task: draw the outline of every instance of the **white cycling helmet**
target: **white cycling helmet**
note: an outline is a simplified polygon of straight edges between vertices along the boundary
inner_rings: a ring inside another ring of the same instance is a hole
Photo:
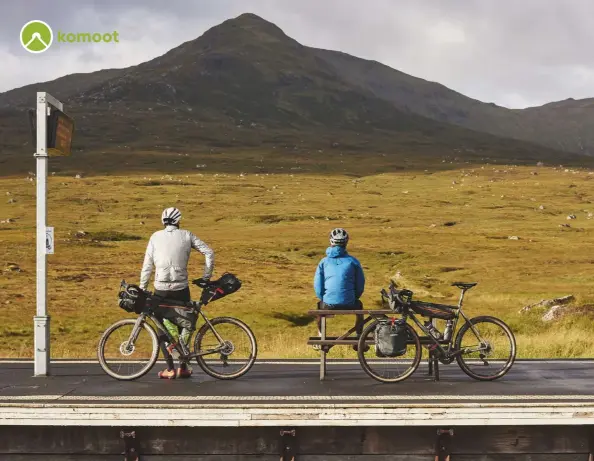
[[[162,223],[165,225],[178,225],[182,216],[180,210],[174,207],[171,207],[164,210],[162,214]]]
[[[346,246],[349,240],[349,236],[346,230],[341,228],[334,228],[330,233],[330,244],[334,246]]]

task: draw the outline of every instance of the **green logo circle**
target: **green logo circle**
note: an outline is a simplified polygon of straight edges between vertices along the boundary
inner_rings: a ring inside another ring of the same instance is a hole
[[[22,27],[20,35],[21,44],[28,52],[35,53],[40,53],[46,51],[52,43],[53,39],[53,33],[51,27],[46,23],[40,20],[34,20],[28,22]]]

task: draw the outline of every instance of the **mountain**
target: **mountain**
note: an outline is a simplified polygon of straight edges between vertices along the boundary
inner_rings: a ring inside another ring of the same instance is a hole
[[[157,58],[133,67],[66,76],[50,82],[30,85],[0,94],[0,166],[5,173],[27,169],[22,156],[33,152],[25,110],[34,106],[35,91],[47,91],[65,103],[68,111],[76,120],[75,153],[72,159],[61,159],[59,165],[115,169],[121,169],[132,160],[161,168],[170,157],[165,154],[232,150],[289,151],[295,154],[328,155],[324,149],[334,147],[334,152],[371,151],[397,156],[465,157],[474,159],[497,158],[515,161],[557,160],[569,157],[556,150],[538,147],[530,143],[502,138],[506,133],[487,134],[478,131],[496,114],[511,114],[502,118],[501,126],[513,126],[518,113],[472,100],[439,85],[414,78],[377,63],[363,60],[340,53],[305,47],[286,35],[276,26],[252,14],[245,14],[214,27],[195,40],[189,41]],[[552,113],[567,111],[567,107],[551,106],[532,118],[551,120]]]
[[[588,155],[594,155],[594,98],[580,100],[568,99],[564,101],[550,103],[543,106],[517,110],[512,110],[490,103],[486,103],[467,97],[440,84],[413,77],[376,62],[353,57],[347,54],[325,50],[316,50],[318,56],[326,62],[330,63],[345,81],[382,99],[391,103],[398,109],[440,121],[495,135],[537,143],[554,149]]]

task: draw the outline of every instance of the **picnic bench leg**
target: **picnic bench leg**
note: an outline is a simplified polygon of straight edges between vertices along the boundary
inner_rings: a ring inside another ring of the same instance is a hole
[[[326,374],[326,363],[327,347],[323,344],[320,349],[320,381],[324,381]],[[325,342],[326,336],[326,317],[321,315],[320,324],[320,339]]]
[[[434,381],[440,381],[439,370],[439,362],[437,356],[438,355],[435,355],[433,361],[434,359],[434,367],[433,365],[434,371]]]

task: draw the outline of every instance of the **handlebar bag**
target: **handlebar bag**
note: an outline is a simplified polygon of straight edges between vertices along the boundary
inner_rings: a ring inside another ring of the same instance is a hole
[[[122,288],[118,295],[120,299],[119,302],[119,306],[126,311],[132,313],[140,314],[144,310],[146,303],[147,298],[146,294],[139,286],[135,285],[128,285],[124,288]]]

